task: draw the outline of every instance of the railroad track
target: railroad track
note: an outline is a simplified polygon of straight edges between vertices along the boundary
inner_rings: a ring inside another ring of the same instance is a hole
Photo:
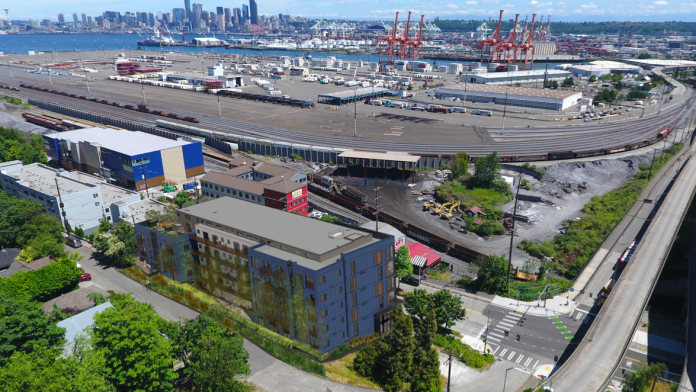
[[[197,117],[201,121],[197,126],[222,132],[301,144],[372,151],[401,151],[424,155],[433,154],[453,154],[464,150],[471,155],[484,155],[494,151],[501,155],[533,155],[542,154],[552,151],[581,151],[612,147],[642,141],[654,136],[661,127],[673,125],[696,105],[696,96],[692,96],[684,101],[664,110],[661,114],[642,119],[627,120],[617,124],[613,124],[584,127],[552,128],[538,128],[539,137],[513,137],[509,142],[500,140],[494,143],[461,145],[453,144],[404,143],[373,140],[363,138],[351,139],[307,134],[224,118],[220,118],[176,108],[177,115]],[[154,127],[159,116],[40,91],[22,88],[20,92],[8,91],[8,94],[49,102],[77,110],[90,111],[139,124]],[[530,128],[509,128],[506,132],[529,132]],[[61,87],[62,91],[84,93],[84,91],[67,87]],[[102,99],[114,99],[102,94],[91,94],[90,96]],[[172,111],[172,108],[151,106],[152,110]],[[494,128],[488,128],[489,135],[495,138],[498,131]],[[422,137],[427,140],[427,132]]]

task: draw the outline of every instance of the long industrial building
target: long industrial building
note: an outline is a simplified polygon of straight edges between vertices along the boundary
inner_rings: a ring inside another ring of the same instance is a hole
[[[205,173],[201,142],[184,137],[174,140],[140,132],[94,127],[43,135],[47,155],[67,170],[77,170],[102,176],[127,188],[141,190],[162,185],[167,181],[186,182],[188,178]]]
[[[593,61],[588,64],[571,65],[568,70],[572,73],[581,77],[587,77],[594,76],[599,77],[610,73],[619,74],[617,73],[626,74],[640,74],[644,72],[641,66],[612,61]]]
[[[507,99],[507,105],[521,106],[554,110],[564,110],[576,104],[582,99],[582,92],[551,89],[541,89],[518,87],[472,84],[468,84],[465,89],[438,88],[436,96],[441,98],[452,97],[458,98],[464,101],[475,103],[486,103],[505,104]]]
[[[479,69],[461,74],[461,82],[484,84],[502,84],[507,85],[517,83],[541,83],[545,80],[554,81],[552,80],[561,81],[571,76],[571,72],[556,69],[542,70],[515,71],[503,72],[485,72],[485,69]]]

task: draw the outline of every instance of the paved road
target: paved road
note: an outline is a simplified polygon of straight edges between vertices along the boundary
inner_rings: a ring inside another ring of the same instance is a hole
[[[576,391],[578,385],[584,385],[583,390],[592,391],[602,390],[606,382],[611,376],[618,359],[622,356],[626,344],[632,335],[636,322],[642,313],[653,286],[658,277],[687,207],[691,202],[695,190],[693,180],[696,176],[696,162],[687,159],[684,168],[671,186],[670,192],[653,218],[631,262],[622,275],[609,298],[581,344],[565,365],[552,377],[554,391]],[[644,222],[652,217],[652,205],[642,205],[636,212],[636,218],[631,225],[633,229],[642,227]],[[665,166],[664,170],[671,173],[674,169]],[[695,149],[691,146],[690,153]],[[616,260],[608,260],[612,263]]]

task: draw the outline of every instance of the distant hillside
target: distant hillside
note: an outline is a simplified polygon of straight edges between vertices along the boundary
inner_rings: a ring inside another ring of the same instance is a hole
[[[551,31],[552,35],[569,34],[616,34],[621,30],[626,32],[629,28],[628,24],[613,22],[551,22]],[[696,22],[674,22],[633,22],[630,26],[632,26],[632,33],[642,35],[662,35],[665,31],[670,32],[690,32],[696,37]],[[434,23],[441,29],[446,32],[473,32],[483,21],[481,20],[442,20]],[[501,22],[501,31],[511,31],[514,24],[514,20],[510,20]],[[487,22],[490,28],[494,29],[497,25],[497,21],[493,22]]]

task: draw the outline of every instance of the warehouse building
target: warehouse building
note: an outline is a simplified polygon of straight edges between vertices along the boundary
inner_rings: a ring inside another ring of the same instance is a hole
[[[394,236],[356,227],[332,224],[285,213],[228,197],[216,199],[180,210],[179,222],[186,231],[193,231],[194,277],[197,284],[214,295],[239,304],[245,304],[254,322],[290,339],[306,343],[324,353],[353,339],[389,331],[391,311],[396,302],[396,278],[394,268]]]
[[[245,157],[241,156],[230,162],[230,170],[223,172],[209,172],[200,179],[203,196],[207,197],[216,198],[227,196],[285,211],[307,216],[308,212],[307,177],[306,173],[262,162],[252,161]]]
[[[582,92],[571,91],[555,89],[541,89],[518,87],[472,84],[468,84],[465,89],[460,89],[438,88],[436,96],[442,98],[453,97],[474,103],[493,103],[503,105],[507,102],[507,105],[521,106],[554,110],[564,110],[578,103],[582,97]]]
[[[100,175],[115,183],[128,188],[141,190],[162,185],[168,180],[183,184],[188,178],[205,173],[201,142],[184,137],[173,140],[141,132],[94,127],[43,135],[47,155],[67,170],[78,170],[92,174]]]
[[[213,66],[207,66],[207,74],[208,75],[196,72],[160,73],[160,81],[183,84],[188,84],[196,86],[202,86],[214,84],[219,84],[224,88],[233,88],[242,87],[245,85],[243,75],[238,74],[226,75],[222,64],[217,64]]]
[[[357,101],[361,102],[367,99],[378,98],[388,96],[392,96],[393,94],[391,90],[383,88],[366,87],[364,88],[359,88],[355,90],[349,90],[326,94],[318,95],[318,102],[338,106],[346,104],[351,104]]]
[[[513,71],[505,72],[485,72],[486,68],[476,70],[469,72],[464,72],[461,76],[461,81],[466,83],[489,84],[501,84],[508,85],[516,83],[542,83],[546,80],[551,81],[561,81],[571,76],[570,72],[560,69],[538,70]]]
[[[135,223],[144,221],[146,212],[151,209],[161,209],[163,204],[150,199],[141,200],[139,193],[106,183],[103,178],[77,171],[69,172],[62,169],[56,169],[37,163],[24,166],[21,161],[12,161],[0,164],[0,183],[7,194],[37,202],[45,206],[48,214],[53,216],[63,223],[67,222],[73,229],[81,227],[88,235],[97,228],[103,216],[113,223],[124,221]]]
[[[594,76],[599,77],[610,73],[619,74],[640,74],[645,71],[639,66],[613,61],[593,61],[587,64],[572,65],[568,70],[579,77],[587,77]]]

